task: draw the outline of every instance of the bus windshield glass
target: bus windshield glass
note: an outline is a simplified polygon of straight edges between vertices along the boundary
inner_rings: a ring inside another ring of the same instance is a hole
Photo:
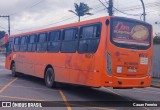
[[[132,20],[124,18],[113,18],[111,21],[111,38],[112,44],[113,42],[116,46],[126,48],[140,49],[140,50],[144,49],[148,49],[150,47],[151,41],[151,25],[148,24],[140,21]]]

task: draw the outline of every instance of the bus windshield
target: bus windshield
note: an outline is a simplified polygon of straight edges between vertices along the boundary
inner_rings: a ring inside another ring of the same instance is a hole
[[[149,24],[139,21],[133,20],[122,18],[113,18],[111,21],[112,28],[111,29],[111,39],[112,43],[119,47],[127,48],[140,49],[140,50],[143,49],[148,49],[150,47],[151,41],[151,26]]]

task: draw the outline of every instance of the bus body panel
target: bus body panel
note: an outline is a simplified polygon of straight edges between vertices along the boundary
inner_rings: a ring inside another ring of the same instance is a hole
[[[12,56],[14,55],[11,54],[7,56],[5,60],[5,68],[9,70],[11,69],[10,66],[11,68]]]
[[[92,54],[82,54],[74,53],[76,54],[71,54],[67,56],[66,61],[66,68],[69,68],[70,72],[70,81],[71,83],[75,83],[80,82],[78,83],[83,84],[87,83],[87,79],[88,80],[90,76],[92,77],[90,73],[93,72],[94,68],[94,55]]]
[[[153,48],[152,43],[150,48],[146,50],[127,49],[115,46],[114,44],[110,42],[111,38],[111,29],[112,25],[110,24],[111,18],[109,17],[105,17],[101,18],[68,25],[51,28],[46,29],[12,36],[12,37],[21,36],[28,34],[47,32],[53,30],[61,30],[65,28],[72,27],[77,27],[79,28],[84,25],[93,24],[98,22],[102,24],[101,30],[101,34],[99,43],[97,51],[94,53],[78,53],[77,51],[74,53],[63,53],[59,52],[55,53],[49,52],[13,52],[7,56],[5,68],[10,69],[11,61],[14,61],[16,65],[16,71],[42,78],[44,78],[45,74],[45,70],[48,65],[51,65],[54,71],[55,75],[55,81],[60,82],[89,86],[96,87],[101,87],[101,86],[121,88],[136,87],[146,87],[150,86],[151,78],[151,73],[148,73],[148,71],[150,60],[153,57],[152,52]],[[111,57],[112,63],[112,72],[111,74],[107,72],[107,53],[109,53]],[[146,64],[140,64],[140,60],[143,63],[144,57],[148,59],[148,63]],[[109,24],[106,23],[107,20],[109,20]],[[122,69],[122,70],[119,70],[119,66]],[[135,69],[136,67],[136,71],[134,71]],[[121,71],[121,73],[117,72]]]

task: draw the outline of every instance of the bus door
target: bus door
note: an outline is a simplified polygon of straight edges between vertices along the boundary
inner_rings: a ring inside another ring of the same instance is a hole
[[[22,53],[20,52],[21,42],[21,37],[15,37],[14,40],[13,52],[14,50],[13,58],[14,62],[15,60],[16,70],[18,72],[22,72],[22,62],[23,64],[22,57]]]
[[[9,65],[11,64],[12,56],[11,56],[13,45],[13,38],[9,38],[7,43],[6,44],[6,65],[5,65],[7,69],[10,69]]]
[[[12,50],[13,43],[12,45],[13,41],[13,38],[9,38],[8,42],[6,44],[6,57],[11,54]]]

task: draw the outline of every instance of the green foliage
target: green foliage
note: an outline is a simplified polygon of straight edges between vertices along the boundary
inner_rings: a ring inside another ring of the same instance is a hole
[[[0,39],[4,37],[6,33],[4,32],[6,31],[0,31]]]
[[[159,36],[155,36],[153,39],[153,43],[156,44],[160,44],[160,37]]]
[[[83,16],[88,15],[92,15],[92,13],[89,13],[90,9],[91,9],[87,4],[80,2],[79,6],[77,3],[74,3],[75,10],[74,11],[72,10],[68,10],[78,16],[79,19],[77,20],[80,21],[80,17]]]

